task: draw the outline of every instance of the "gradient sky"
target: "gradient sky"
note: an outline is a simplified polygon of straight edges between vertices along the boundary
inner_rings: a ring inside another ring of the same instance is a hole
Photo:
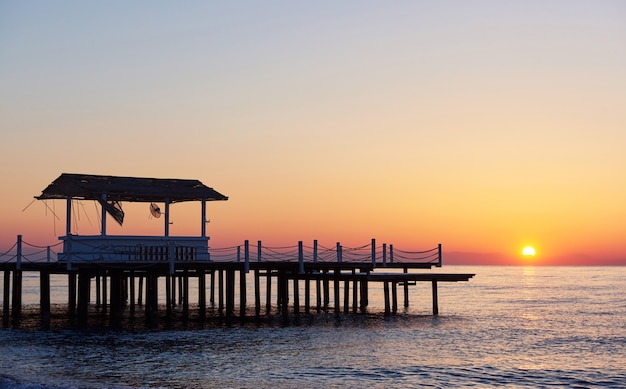
[[[443,243],[444,262],[523,263],[521,248],[532,244],[537,251],[534,264],[626,264],[626,1],[318,1],[314,2],[270,1],[175,2],[159,1],[0,1],[0,253],[9,248],[19,234],[34,244],[54,244],[64,231],[64,220],[55,220],[42,202],[28,203],[63,172],[147,177],[197,179],[230,197],[229,201],[208,204],[209,232],[214,247],[230,246],[247,239],[274,246],[316,239],[329,246],[338,241],[349,247],[368,243],[371,237],[403,249],[427,249]],[[173,205],[171,234],[199,234],[199,204]],[[147,204],[128,204],[126,225],[110,233],[131,234],[151,232],[159,222],[149,219]],[[82,208],[77,233],[97,230],[97,210],[90,202]],[[64,202],[48,203],[63,217]]]

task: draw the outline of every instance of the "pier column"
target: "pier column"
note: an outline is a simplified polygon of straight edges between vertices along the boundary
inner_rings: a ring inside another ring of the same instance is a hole
[[[259,269],[254,269],[254,279],[255,285],[254,283],[255,293],[255,316],[258,318],[260,315],[261,304],[260,287],[260,278]]]
[[[433,315],[438,315],[439,310],[438,305],[438,299],[437,282],[436,280],[432,280],[432,295],[433,311]]]
[[[173,305],[175,305],[172,300],[172,283],[173,275],[169,273],[168,272],[165,276],[166,302],[166,316],[168,319],[172,317],[172,309]]]
[[[298,275],[294,274],[293,284],[294,308],[294,315],[298,316],[300,312],[299,311],[299,307],[300,303],[299,298],[299,282]]]
[[[123,277],[122,270],[110,270],[110,307],[111,323],[116,326],[121,324],[122,310],[124,295]]]
[[[231,318],[234,313],[234,302],[235,280],[235,271],[232,269],[228,269],[226,272],[226,317]]]
[[[367,307],[369,303],[368,298],[369,298],[368,293],[368,278],[367,274],[361,278],[360,287],[360,310],[363,314],[365,312]]]
[[[90,293],[90,274],[85,270],[80,270],[78,276],[78,321],[80,325],[85,325],[87,324]]]
[[[129,298],[130,308],[130,312],[133,313],[135,312],[135,277],[134,270],[130,271],[129,279],[129,283],[130,293]]]
[[[387,317],[390,313],[390,304],[389,287],[389,283],[388,281],[384,281],[384,313]]]
[[[266,314],[270,316],[271,310],[271,287],[272,283],[271,278],[271,268],[267,268],[266,271]]]
[[[392,293],[392,311],[394,314],[397,313],[398,304],[397,291],[397,282],[395,281],[391,281]]]
[[[244,270],[240,269],[239,271],[240,281],[240,317],[242,322],[244,321],[246,312],[247,297],[247,293],[246,274],[249,270],[247,263]]]
[[[40,272],[40,305],[42,325],[42,329],[49,329],[50,325],[50,316],[51,312],[50,311],[51,307],[50,302],[50,271],[47,269],[42,269]]]
[[[189,274],[187,269],[185,269],[182,280],[182,286],[181,293],[182,297],[183,315],[183,322],[187,322],[189,318]]]
[[[68,274],[68,307],[70,316],[73,317],[76,312],[77,280],[77,275],[75,271],[69,271]]]
[[[10,288],[11,272],[9,269],[4,271],[3,306],[3,327],[9,327],[10,307]]]
[[[211,269],[210,274],[210,297],[209,301],[210,301],[212,307],[214,307],[215,303],[215,279],[216,271]]]
[[[199,318],[202,323],[206,317],[206,277],[205,270],[203,269],[197,271],[198,275],[198,290]]]
[[[406,279],[403,284],[404,288],[404,307],[407,308],[409,307],[409,290],[408,285],[409,287],[409,283]],[[408,273],[408,269],[406,266],[403,271],[404,274]]]
[[[334,271],[334,280],[333,284],[334,296],[335,314],[339,316],[340,310],[340,280],[339,276],[341,271],[337,268],[335,268]]]

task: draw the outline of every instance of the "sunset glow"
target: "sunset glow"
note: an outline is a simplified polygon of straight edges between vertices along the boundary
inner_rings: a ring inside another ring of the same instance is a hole
[[[0,205],[0,253],[12,248],[19,233],[35,245],[55,245],[63,234],[64,202],[30,202],[61,173],[197,179],[230,198],[206,206],[211,247],[224,247],[259,240],[278,246],[314,241],[358,247],[373,238],[403,250],[422,250],[442,244],[444,264],[614,264],[626,265],[626,240],[623,233],[626,214],[626,131],[626,29],[624,4],[617,2],[401,2],[392,7],[378,2],[249,4],[245,6],[229,2],[156,3],[140,1],[121,5],[10,2],[0,7],[0,86],[0,160],[3,193]],[[123,227],[110,223],[110,234],[138,234],[163,230],[162,219],[150,219],[148,205],[123,204],[128,216]],[[171,234],[197,234],[200,229],[197,205],[173,204]],[[98,209],[87,201],[76,209],[77,232],[98,233]]]

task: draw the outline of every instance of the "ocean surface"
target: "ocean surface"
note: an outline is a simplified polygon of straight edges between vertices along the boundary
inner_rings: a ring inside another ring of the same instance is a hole
[[[227,325],[217,323],[151,330],[134,325],[121,329],[111,329],[99,326],[82,329],[58,324],[48,331],[32,326],[0,329],[0,388],[392,388],[425,387],[535,388],[542,387],[626,387],[626,267],[549,267],[445,266],[435,271],[477,274],[468,282],[439,284],[439,317],[431,316],[431,294],[429,282],[410,287],[410,307],[393,316],[385,317],[381,290],[371,290],[368,313],[353,315],[314,314],[288,326],[276,322]],[[38,277],[24,275],[24,302],[26,306],[38,303]],[[52,279],[53,304],[66,302],[65,279]]]

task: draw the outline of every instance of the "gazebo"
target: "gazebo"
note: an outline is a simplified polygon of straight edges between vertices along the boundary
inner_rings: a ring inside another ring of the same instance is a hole
[[[206,234],[206,201],[228,200],[228,198],[197,180],[181,179],[144,178],[63,173],[35,198],[39,200],[58,199],[66,199],[66,235],[58,238],[63,241],[63,250],[58,256],[58,261],[77,262],[104,262],[153,261],[157,262],[168,261],[172,263],[180,261],[209,261],[208,244],[209,238]],[[124,223],[124,212],[121,206],[121,202],[141,202],[150,203],[150,211],[154,217],[164,217],[164,235],[155,236],[107,235],[107,214],[120,224]],[[196,201],[201,202],[201,231],[200,236],[169,236],[169,211],[170,203]],[[72,221],[72,204],[73,200],[95,200],[101,205],[101,235],[76,235],[71,233]]]

